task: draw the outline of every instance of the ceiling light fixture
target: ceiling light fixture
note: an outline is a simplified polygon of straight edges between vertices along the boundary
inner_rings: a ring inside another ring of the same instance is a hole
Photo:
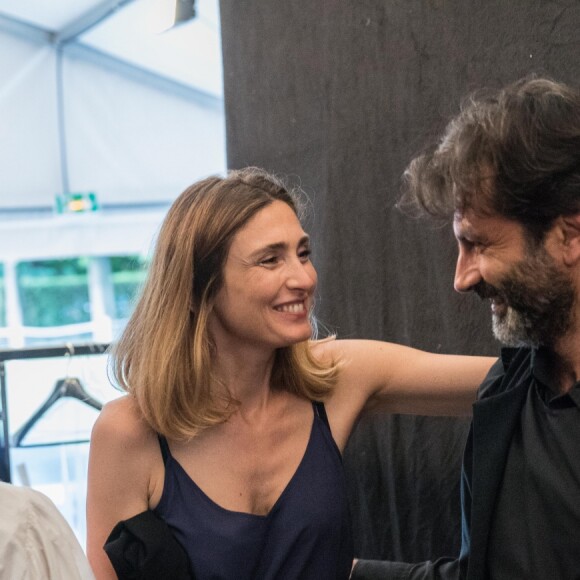
[[[175,17],[173,27],[177,26],[190,20],[194,19],[196,16],[195,0],[176,0],[175,11]]]

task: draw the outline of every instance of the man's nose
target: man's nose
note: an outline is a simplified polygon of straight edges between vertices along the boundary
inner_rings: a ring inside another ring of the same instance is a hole
[[[456,291],[461,293],[471,291],[476,284],[480,282],[482,278],[476,258],[468,255],[464,252],[460,250],[457,261],[454,282],[454,287]]]

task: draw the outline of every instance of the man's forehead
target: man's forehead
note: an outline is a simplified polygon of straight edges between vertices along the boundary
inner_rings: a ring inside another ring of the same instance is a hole
[[[472,209],[465,210],[455,210],[453,218],[453,230],[456,237],[472,235],[482,230],[489,228],[494,228],[501,224],[497,223],[504,221],[499,214],[490,212],[478,212]]]
[[[470,228],[473,216],[473,212],[469,211],[461,210],[455,210],[453,217],[453,228],[456,233],[459,231],[463,231]]]
[[[457,238],[471,238],[475,239],[490,236],[494,237],[508,235],[525,236],[525,229],[522,223],[516,220],[508,218],[496,212],[480,212],[469,209],[470,210],[456,211],[453,218],[453,229],[454,233]]]

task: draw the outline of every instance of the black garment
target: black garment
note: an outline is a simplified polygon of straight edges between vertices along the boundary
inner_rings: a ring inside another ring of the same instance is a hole
[[[529,348],[503,349],[501,358],[492,368],[480,388],[478,400],[474,405],[473,419],[464,454],[461,487],[462,515],[462,546],[459,558],[442,558],[434,562],[407,564],[394,562],[362,561],[356,566],[352,576],[352,580],[391,579],[421,580],[438,579],[487,580],[491,577],[487,566],[491,532],[497,520],[495,508],[500,492],[507,459],[516,432],[520,425],[520,417],[524,411],[529,393],[536,383],[536,377],[541,376],[544,384],[550,384],[542,356],[538,360],[538,364],[534,365],[534,356]],[[561,503],[579,495],[580,481],[575,480],[565,495],[554,498],[554,513],[560,513],[567,510],[567,506]],[[531,571],[525,580],[575,580],[580,576],[574,569],[571,576],[546,576],[543,571]],[[575,540],[576,549],[569,556],[578,555],[578,567],[580,571],[580,521],[576,520],[566,530]],[[580,452],[565,455],[567,464],[574,464],[574,473],[578,473],[580,462]],[[553,459],[553,472],[557,473],[563,468],[561,456]],[[566,445],[574,443],[575,431],[566,436]],[[550,529],[550,538],[561,533],[559,529]],[[510,545],[519,542],[520,537],[510,537]],[[572,398],[577,402],[578,392],[575,388]],[[508,580],[520,580],[517,576]]]
[[[175,538],[165,522],[156,516],[152,511],[148,510],[129,519],[121,521],[114,527],[105,544],[104,548],[111,562],[119,580],[158,580],[162,578],[171,578],[171,580],[193,580],[188,557],[184,549]]]
[[[580,579],[580,461],[574,460],[580,453],[578,446],[580,439],[580,386],[576,384],[568,394],[559,395],[557,385],[550,385],[546,352],[539,350],[533,360],[531,382],[510,447],[491,529],[487,561],[490,580],[519,578]]]

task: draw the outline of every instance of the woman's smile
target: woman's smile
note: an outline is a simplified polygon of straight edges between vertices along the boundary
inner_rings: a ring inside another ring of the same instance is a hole
[[[301,300],[301,301],[290,302],[275,306],[274,309],[279,312],[288,313],[295,315],[307,315],[307,309],[305,305],[305,301]]]

